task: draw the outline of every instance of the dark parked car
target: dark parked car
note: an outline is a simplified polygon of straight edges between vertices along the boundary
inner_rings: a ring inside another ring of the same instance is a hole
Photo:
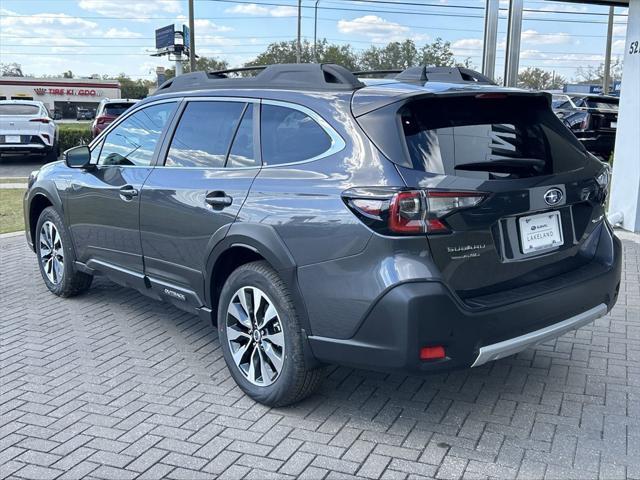
[[[271,65],[252,78],[228,78],[229,71],[189,73],[172,79],[121,117],[89,145],[67,150],[64,160],[32,174],[24,202],[27,240],[36,253],[45,285],[57,296],[72,296],[87,290],[97,273],[217,324],[222,351],[234,380],[252,398],[269,405],[285,405],[307,396],[322,379],[320,366],[331,363],[416,374],[479,366],[573,330],[607,313],[617,301],[621,271],[621,246],[604,214],[609,168],[589,154],[552,112],[548,94],[504,89],[469,77],[464,69],[409,69],[393,78],[362,80],[338,65]]]
[[[138,102],[138,100],[122,99],[103,99],[100,103],[95,114],[95,119],[91,126],[92,134],[94,138],[97,136],[106,128],[118,117]]]
[[[90,120],[94,118],[95,114],[95,113],[92,109],[84,108],[77,108],[76,113],[76,120]]]
[[[554,95],[554,110],[558,116],[583,144],[587,150],[607,162],[615,146],[615,136],[617,127],[619,98],[617,97],[598,95],[587,95],[567,94],[564,101]]]

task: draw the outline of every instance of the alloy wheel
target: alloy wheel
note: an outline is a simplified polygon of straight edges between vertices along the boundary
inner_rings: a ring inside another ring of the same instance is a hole
[[[64,272],[64,252],[61,237],[54,223],[50,221],[45,221],[41,228],[39,238],[39,245],[40,261],[46,275],[50,282],[57,285],[61,282]]]
[[[234,295],[228,307],[226,321],[226,334],[232,357],[236,366],[247,380],[256,386],[269,386],[279,377],[283,367],[285,351],[285,340],[281,321],[278,313],[273,303],[263,291],[255,287],[241,287]]]

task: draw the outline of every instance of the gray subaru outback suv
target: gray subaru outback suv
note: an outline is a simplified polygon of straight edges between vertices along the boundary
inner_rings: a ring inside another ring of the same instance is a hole
[[[32,174],[24,202],[27,241],[38,257],[42,278],[51,293],[70,297],[88,289],[96,273],[194,314],[217,325],[223,355],[234,379],[251,398],[268,405],[286,405],[309,395],[321,380],[321,366],[328,363],[417,374],[478,366],[573,330],[607,313],[617,300],[621,272],[621,247],[603,213],[609,174],[606,166],[588,153],[551,111],[549,95],[497,87],[478,73],[459,68],[414,68],[367,80],[337,65],[302,64],[260,67],[256,76],[234,78],[234,71],[198,72],[176,77],[122,116],[89,145],[67,150],[64,161],[51,164]]]

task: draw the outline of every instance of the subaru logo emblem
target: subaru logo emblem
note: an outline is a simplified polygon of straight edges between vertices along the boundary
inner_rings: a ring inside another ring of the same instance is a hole
[[[553,206],[559,204],[563,197],[563,191],[557,188],[550,188],[544,195],[544,200],[548,205]]]

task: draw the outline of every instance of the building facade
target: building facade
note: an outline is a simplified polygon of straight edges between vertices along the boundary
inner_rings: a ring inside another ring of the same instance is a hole
[[[0,100],[18,99],[43,101],[53,116],[54,112],[57,118],[75,118],[78,108],[87,109],[95,111],[100,101],[105,98],[121,98],[119,82],[112,80],[84,79],[49,78],[17,77],[0,77]]]

